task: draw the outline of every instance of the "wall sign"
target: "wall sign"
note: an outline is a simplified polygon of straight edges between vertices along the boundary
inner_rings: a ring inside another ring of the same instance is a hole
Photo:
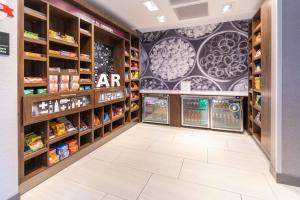
[[[8,33],[0,32],[0,55],[9,55],[9,35]]]
[[[6,2],[6,0],[0,0],[0,20],[2,20],[6,18],[7,17],[14,17],[13,10]]]
[[[104,87],[119,87],[120,85],[120,75],[118,74],[110,74],[110,83],[109,80],[108,75],[106,74],[101,74],[97,82],[96,88],[97,86],[97,88]]]

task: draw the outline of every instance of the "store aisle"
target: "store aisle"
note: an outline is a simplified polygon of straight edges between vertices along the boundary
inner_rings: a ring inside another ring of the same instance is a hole
[[[250,136],[243,134],[238,134],[205,130],[169,127],[146,124],[139,124],[132,128],[63,171],[22,196],[22,200],[37,200],[42,197],[46,200],[65,199],[80,200],[84,199],[89,200],[195,200],[267,200],[278,199],[287,200],[300,199],[300,188],[293,187],[276,184],[269,173],[268,161],[258,148]]]

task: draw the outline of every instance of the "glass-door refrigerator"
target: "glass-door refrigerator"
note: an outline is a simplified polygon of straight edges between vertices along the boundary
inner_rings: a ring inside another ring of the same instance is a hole
[[[212,99],[211,104],[211,129],[231,131],[242,132],[243,132],[243,109],[242,98],[233,98],[217,97]]]
[[[163,124],[169,124],[169,95],[165,94],[143,94],[142,97],[142,107],[143,105],[142,114],[142,121],[145,122]]]
[[[182,101],[181,99],[182,107],[181,105],[182,111],[182,116],[181,118],[182,122],[182,126],[196,127],[209,128],[210,128],[210,121],[209,102],[209,98],[205,97],[187,96],[182,96]]]

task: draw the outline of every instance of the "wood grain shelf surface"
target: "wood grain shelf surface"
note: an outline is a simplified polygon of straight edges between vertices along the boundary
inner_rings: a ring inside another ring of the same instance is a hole
[[[93,130],[95,130],[99,129],[103,127],[103,124],[99,124],[101,125],[94,125]]]
[[[134,112],[139,110],[139,107],[133,109],[131,109],[131,112]]]
[[[61,40],[55,38],[49,37],[49,41],[53,43],[54,43],[67,46],[72,47],[77,47],[80,46],[76,43],[69,42]]]
[[[24,83],[24,87],[28,88],[39,87],[47,87],[47,82],[42,82],[44,83]]]
[[[83,62],[88,62],[88,63],[92,62],[92,59],[81,57],[80,56],[80,61]]]
[[[74,57],[66,56],[58,55],[49,53],[49,57],[54,58],[66,60],[69,60],[78,61],[78,57]]]
[[[38,44],[41,45],[47,45],[47,43],[46,39],[42,38],[36,39],[25,37],[24,36],[24,41],[28,43]]]
[[[124,118],[124,114],[119,115],[114,117],[112,117],[112,122],[114,122],[123,118]]]
[[[49,140],[49,143],[50,145],[58,142],[62,140],[77,134],[80,132],[77,130],[75,131],[69,132],[61,136],[57,137],[54,138]]]
[[[80,29],[80,34],[88,37],[92,37],[92,33],[83,29]]]
[[[89,128],[83,131],[80,131],[79,134],[81,136],[83,136],[87,134],[92,132],[92,128]]]
[[[38,156],[47,152],[49,150],[45,147],[43,148],[38,150],[34,152],[28,151],[29,152],[24,152],[24,161],[26,161]]]
[[[24,14],[31,17],[32,18],[34,18],[40,20],[45,21],[47,20],[47,16],[44,14],[38,11],[37,11],[25,6],[24,9]]]
[[[36,57],[28,56],[24,55],[24,60],[37,61],[43,62],[47,62],[47,58],[45,57]]]

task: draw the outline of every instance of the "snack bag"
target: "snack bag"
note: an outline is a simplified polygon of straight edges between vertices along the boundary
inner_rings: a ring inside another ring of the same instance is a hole
[[[31,151],[36,151],[44,147],[43,140],[42,142],[42,137],[37,135],[33,132],[25,136],[25,142],[27,146],[28,146]]]

